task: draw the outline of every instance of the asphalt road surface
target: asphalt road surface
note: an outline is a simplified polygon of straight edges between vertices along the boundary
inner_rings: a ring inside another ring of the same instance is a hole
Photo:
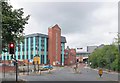
[[[75,73],[73,69],[73,67],[56,67],[55,70],[51,71],[51,73],[48,73],[48,71],[46,72],[42,72],[41,76],[39,73],[30,73],[30,75],[20,75],[19,78],[22,79],[26,80],[27,81],[118,81],[118,74],[116,73],[106,73],[104,72],[101,78],[99,77],[98,72],[99,71],[83,67],[81,68],[79,68],[80,73]]]

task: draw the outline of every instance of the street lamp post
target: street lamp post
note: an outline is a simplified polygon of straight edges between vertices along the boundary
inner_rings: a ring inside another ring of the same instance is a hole
[[[118,42],[117,40],[118,46],[118,52],[120,55],[120,44],[119,46],[120,42],[120,35],[119,37],[120,33],[118,32],[108,32],[111,33],[117,33]]]
[[[118,53],[120,59],[120,35],[119,37],[120,33],[118,32],[109,32],[112,33],[117,33],[117,37],[118,39],[117,43],[118,47]],[[119,59],[118,61],[120,61]],[[119,64],[119,63],[118,62],[118,64]]]
[[[120,33],[118,31],[118,51],[120,55],[120,44],[119,46],[120,42],[120,38],[119,35]]]

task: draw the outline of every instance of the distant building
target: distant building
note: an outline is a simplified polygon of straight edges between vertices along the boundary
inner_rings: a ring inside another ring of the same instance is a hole
[[[72,65],[76,63],[76,50],[71,48],[67,47],[64,52],[66,53],[64,54],[65,60],[65,65]]]
[[[88,59],[90,54],[94,52],[97,48],[101,48],[104,47],[104,44],[102,44],[98,46],[87,46],[87,51],[83,52],[81,51],[77,51],[76,55],[76,59],[78,59],[80,63],[81,62],[86,62]]]
[[[76,55],[76,59],[80,60],[78,61],[81,62],[86,62],[87,61],[90,54],[89,52],[77,52]]]
[[[98,46],[87,46],[87,51],[88,53],[92,53],[94,50],[98,48]]]
[[[106,45],[102,44],[98,46],[98,48],[102,48]]]

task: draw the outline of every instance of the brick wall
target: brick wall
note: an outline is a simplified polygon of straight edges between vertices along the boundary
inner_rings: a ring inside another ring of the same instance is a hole
[[[76,63],[76,50],[74,49],[68,49],[70,50],[66,49],[65,50],[65,65],[72,65]],[[66,54],[67,53],[69,54]]]
[[[55,65],[57,65],[56,61],[60,62],[61,56],[61,30],[58,25],[57,25],[53,26],[53,27],[48,29],[48,38],[49,36],[48,45],[48,57],[50,60],[50,64]]]

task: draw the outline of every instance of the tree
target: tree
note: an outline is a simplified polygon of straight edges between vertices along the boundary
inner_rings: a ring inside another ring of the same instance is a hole
[[[16,43],[16,41],[21,42],[21,41],[24,37],[23,30],[24,32],[25,24],[29,24],[28,23],[27,21],[29,20],[30,15],[28,15],[25,17],[24,15],[23,8],[17,9],[13,9],[12,5],[8,4],[8,2],[4,1],[2,1],[2,48],[3,52],[6,47],[7,49],[8,44],[11,42],[12,42]]]
[[[91,65],[92,68],[95,68],[100,67],[110,69],[108,70],[120,71],[120,67],[118,66],[120,63],[119,59],[120,61],[119,57],[118,46],[113,44],[111,45],[105,45],[105,46],[101,48],[97,48],[90,56],[89,60],[92,64]]]

